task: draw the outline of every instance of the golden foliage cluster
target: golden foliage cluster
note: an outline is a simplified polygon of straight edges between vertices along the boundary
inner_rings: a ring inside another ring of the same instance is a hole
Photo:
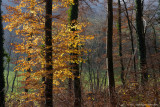
[[[47,72],[45,69],[45,40],[44,42],[45,36],[45,32],[44,28],[45,24],[44,22],[45,18],[45,4],[46,3],[41,0],[20,0],[17,6],[13,7],[11,6],[7,6],[8,13],[3,16],[5,22],[7,22],[7,26],[4,28],[9,30],[10,31],[14,31],[22,41],[21,43],[12,43],[12,44],[15,48],[14,52],[16,53],[20,53],[22,55],[17,62],[18,64],[14,69],[14,71],[18,71],[25,72],[20,75],[24,77],[23,81],[24,87],[21,88],[30,89],[30,93],[23,93],[24,96],[20,98],[24,99],[28,98],[35,101],[41,99],[41,95],[44,90],[44,84],[42,81],[42,77],[46,76]],[[86,39],[93,39],[93,36],[89,35],[88,36],[82,35],[81,34],[81,33],[86,26],[88,24],[84,23],[78,23],[78,21],[76,26],[74,26],[77,30],[73,32],[74,31],[70,31],[70,28],[68,24],[64,21],[57,20],[53,20],[52,25],[52,34],[53,40],[52,41],[53,48],[52,46],[53,52],[53,65],[54,69],[50,72],[53,72],[53,76],[54,80],[53,81],[55,85],[59,85],[61,80],[63,82],[66,78],[70,77],[74,77],[70,71],[69,63],[74,62],[78,63],[83,61],[82,57],[77,61],[70,57],[70,53],[77,53],[80,57],[82,53],[86,53],[87,51],[88,50],[82,48],[78,50],[73,49],[69,48],[72,44],[73,47],[79,46],[80,47],[85,44]],[[53,12],[60,11],[59,8],[67,8],[72,2],[72,0],[62,0],[61,2],[58,0],[54,0],[53,3]],[[77,35],[77,37],[79,39],[75,39],[75,35]],[[29,68],[31,72],[26,72]]]

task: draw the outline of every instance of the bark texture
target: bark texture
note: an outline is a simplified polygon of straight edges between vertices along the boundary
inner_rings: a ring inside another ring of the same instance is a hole
[[[46,0],[46,8],[45,6],[46,10],[45,25],[45,53],[46,51],[45,55],[46,65],[46,69],[47,73],[45,79],[45,86],[46,84],[45,89],[45,107],[53,107],[53,94],[52,96],[53,92],[52,93],[53,89],[53,73],[52,58],[52,0]]]
[[[140,63],[141,79],[141,84],[144,85],[145,85],[145,84],[148,80],[148,73],[146,69],[146,63],[147,65],[146,60],[146,50],[145,39],[144,30],[143,21],[142,17],[143,19],[143,13],[142,15],[143,8],[142,1],[140,0],[136,0],[136,28],[138,41],[139,55]]]
[[[108,24],[107,39],[107,59],[106,59],[108,70],[108,75],[109,89],[110,105],[112,107],[116,107],[116,103],[115,88],[115,82],[114,78],[113,63],[113,43],[112,45],[113,37],[112,39],[113,33],[113,0],[108,0]]]

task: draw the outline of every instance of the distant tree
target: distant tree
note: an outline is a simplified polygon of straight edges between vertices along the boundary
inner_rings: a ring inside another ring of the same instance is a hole
[[[4,62],[4,58],[3,60],[4,56],[4,52],[3,43],[4,42],[3,35],[3,29],[2,20],[2,16],[1,5],[2,1],[0,0],[0,107],[5,107],[5,92],[4,94],[5,90],[5,86],[4,73],[4,68],[3,66]]]
[[[135,48],[134,44],[134,40],[132,26],[133,28],[132,24],[132,20],[130,20],[129,15],[129,14],[126,2],[124,1],[126,0],[123,0],[125,11],[128,24],[129,31],[131,40],[131,47],[133,58],[133,63],[135,75],[134,74],[135,78],[135,81],[137,81],[137,77],[136,70],[137,70],[136,63],[136,58],[134,54],[135,52],[134,46]]]
[[[136,0],[136,28],[138,40],[139,56],[140,60],[140,64],[141,78],[141,82],[143,86],[148,80],[148,73],[146,69],[146,63],[147,65],[146,58],[146,51],[145,38],[144,31],[143,18],[142,20],[143,16],[143,5],[142,0]]]
[[[159,4],[158,13],[157,12],[158,16],[158,23],[160,23],[160,0],[159,0]]]
[[[108,73],[109,89],[109,94],[111,107],[115,107],[116,106],[116,102],[115,89],[115,82],[114,78],[113,63],[113,42],[112,44],[113,40],[113,36],[112,38],[113,34],[113,0],[108,0],[108,22],[107,20],[108,24],[107,39],[107,58],[106,60],[108,69]]]
[[[15,73],[12,84],[11,91],[12,92],[14,92],[14,87],[17,76],[18,72],[16,70]],[[19,56],[17,54],[16,59],[17,60],[18,60]],[[16,62],[15,66],[17,66],[17,62]]]

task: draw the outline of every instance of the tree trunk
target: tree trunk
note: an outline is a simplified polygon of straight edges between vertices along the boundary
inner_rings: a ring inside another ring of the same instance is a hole
[[[7,57],[7,75],[6,79],[7,85],[6,94],[8,92],[9,86],[9,79],[8,81],[10,70],[10,52]]]
[[[107,49],[107,59],[106,57],[107,62],[106,60],[107,64],[106,62],[108,69],[108,74],[109,90],[109,94],[111,107],[115,107],[116,106],[116,102],[115,89],[115,82],[114,78],[113,63],[113,45],[112,43],[113,39],[112,41],[113,37],[112,39],[113,33],[113,2],[112,0],[108,0],[108,24],[107,39],[107,47],[106,45]]]
[[[28,80],[30,77],[29,75],[26,79],[26,85],[25,83],[26,88],[24,90],[27,94],[28,92],[28,87],[27,89],[28,84]],[[31,73],[30,67],[27,71],[27,73],[31,74],[29,73]],[[29,61],[32,59],[29,57],[28,60]]]
[[[53,72],[52,57],[52,0],[46,0],[46,5],[45,10],[46,8],[45,24],[45,55],[46,65],[45,67],[47,68],[45,68],[47,72],[46,74],[45,81],[45,107],[53,107],[53,94],[52,96],[53,92],[52,94],[53,88]]]
[[[17,71],[15,71],[15,73],[12,85],[11,92],[15,91],[14,90],[14,86],[17,75]]]
[[[99,68],[101,67],[97,67],[96,71],[97,75],[97,81],[96,88],[96,92],[100,91],[99,90],[100,79],[98,78],[100,78],[99,75]]]
[[[92,68],[93,80],[93,89],[95,92],[96,88],[96,75],[94,74],[96,74],[93,68]]]
[[[1,17],[2,13],[1,8],[1,2],[3,1],[0,0],[0,107],[5,107],[5,92],[4,94],[5,90],[5,85],[4,74],[4,70],[3,63],[4,65],[4,60],[3,57],[4,59],[4,54],[3,41],[4,41],[3,36],[3,30],[2,19],[2,15]]]
[[[126,13],[126,17],[128,22],[129,32],[130,30],[131,43],[132,51],[132,55],[134,55],[133,61],[134,65],[134,69],[135,75],[134,74],[135,78],[135,81],[137,81],[137,73],[136,69],[137,71],[136,63],[136,59],[134,53],[135,53],[134,44],[133,33],[132,29],[131,24],[132,21],[130,21],[127,7],[126,2],[123,0],[124,5]]]
[[[72,63],[72,62],[70,63],[71,67],[71,72],[73,73],[74,77],[74,92],[75,98],[74,103],[74,107],[81,107],[81,87],[80,80],[79,76],[80,76],[79,68],[79,64],[75,63],[76,62]],[[73,0],[73,3],[75,3],[70,5],[69,16],[69,22],[71,26],[71,30],[74,34],[74,30],[75,31],[77,30],[73,27],[76,25],[78,17],[78,8],[79,0]],[[70,56],[71,54],[71,58],[73,58],[74,62],[76,59],[77,61],[79,57],[77,53],[71,53]],[[71,46],[71,50],[72,49],[78,50],[78,46],[75,47],[77,48],[75,48]],[[77,39],[77,35],[75,35],[74,39]]]
[[[69,78],[68,81],[68,92],[71,99],[73,96],[72,97],[73,93],[72,91],[73,87],[73,82],[72,78]]]
[[[15,71],[14,79],[13,80],[12,85],[11,92],[14,92],[14,88],[15,82],[17,75],[17,71]],[[17,55],[17,60],[16,61],[18,60],[18,56]],[[17,62],[16,63],[15,67],[16,65],[17,67]]]
[[[143,17],[142,10],[142,1],[140,0],[136,0],[136,25],[138,40],[139,56],[140,60],[140,64],[141,78],[141,83],[144,87],[145,84],[148,80],[148,73],[146,69],[146,49],[145,40],[144,29],[142,17]]]
[[[88,61],[87,59],[88,64],[88,68],[89,78],[90,86],[90,90],[93,94],[93,84],[92,77],[91,66],[89,54],[88,52]]]
[[[153,25],[151,25],[154,32],[154,33],[153,37],[154,41],[153,45],[155,50],[155,53],[158,54],[158,48],[157,43],[158,45],[157,40],[157,38],[156,31]],[[158,58],[157,60],[159,67],[158,65],[159,74],[160,72],[160,60]]]
[[[119,54],[120,58],[121,70],[121,80],[123,84],[123,86],[125,86],[125,82],[124,73],[124,68],[122,54],[122,38],[121,25],[121,5],[120,0],[118,0],[118,27],[117,25],[118,29],[119,43]]]
[[[155,101],[156,102],[154,103],[159,104],[159,96],[158,98],[159,94],[158,90],[157,81],[156,70],[152,56],[150,47],[147,43],[148,50],[150,57],[151,66],[152,70],[153,79],[153,83],[154,95],[155,99],[154,97]]]
[[[26,84],[26,88],[24,90],[27,94],[28,91],[28,87],[27,89],[28,84],[28,80],[30,77],[29,75],[26,79],[27,84],[26,82],[25,86]],[[29,41],[30,42],[29,46],[30,45],[28,48],[28,52],[32,47],[31,45],[32,39],[31,41],[32,35],[31,33],[31,37]],[[28,54],[28,60],[27,58],[28,64],[31,60],[31,57],[29,51]],[[27,69],[27,73],[29,73],[30,75],[31,71],[30,69],[31,68]]]

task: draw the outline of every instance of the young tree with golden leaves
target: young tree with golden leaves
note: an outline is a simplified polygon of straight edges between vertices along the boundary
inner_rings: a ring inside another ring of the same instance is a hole
[[[70,53],[72,59],[70,59],[74,61],[71,61],[70,65],[71,67],[71,72],[73,73],[74,77],[74,94],[75,96],[74,107],[81,107],[81,91],[80,76],[79,65],[78,58],[79,60],[79,55],[73,51],[73,53]],[[76,30],[76,26],[78,22],[77,20],[78,18],[78,10],[79,0],[74,0],[70,3],[69,16],[69,20],[71,32],[74,34],[74,39],[73,41],[77,39],[78,39],[78,37],[75,32]],[[70,48],[74,50],[78,51],[78,43],[74,44],[72,44]],[[76,46],[73,46],[74,45]]]

